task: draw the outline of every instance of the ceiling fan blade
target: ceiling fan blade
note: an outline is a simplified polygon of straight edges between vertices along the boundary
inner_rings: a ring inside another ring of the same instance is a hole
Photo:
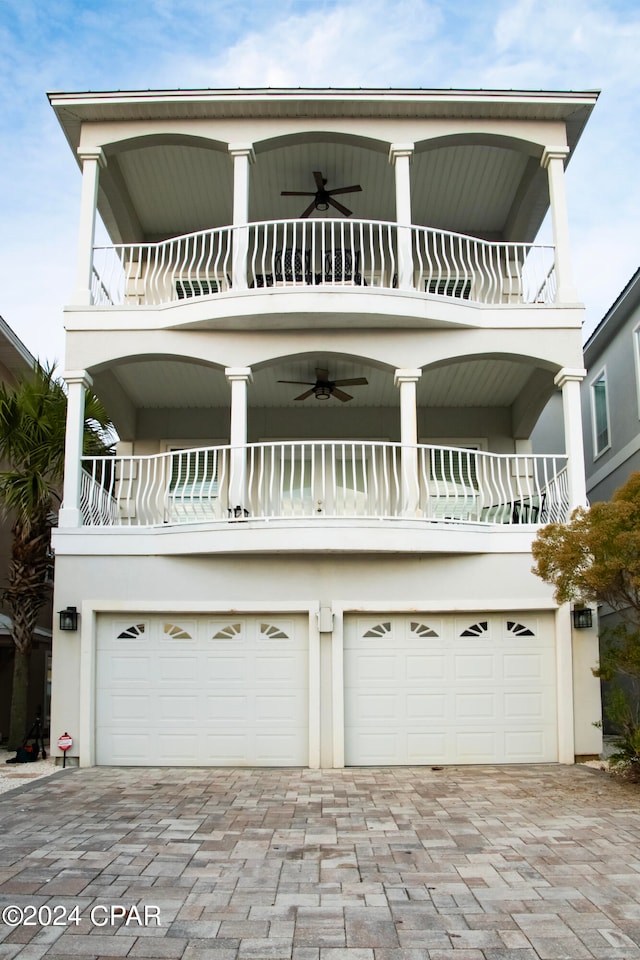
[[[328,203],[340,211],[345,217],[351,216],[352,211],[347,208],[337,201],[332,198],[333,197],[328,197]]]
[[[336,397],[338,399],[343,402],[351,401],[353,398],[352,396],[334,387],[331,392],[332,396]]]
[[[355,192],[361,192],[363,188],[359,185],[352,185],[352,186],[333,189],[326,192],[331,196],[348,193]]]
[[[315,198],[311,203],[300,216],[300,218],[308,218],[315,208]]]
[[[321,172],[317,171],[313,172],[314,179],[319,190],[323,190],[325,185],[326,181]]]
[[[288,191],[284,190],[286,191],[281,191],[281,196],[315,196],[315,192],[307,191]]]
[[[295,401],[299,401],[304,400],[313,395],[315,391],[315,387],[312,387],[311,389],[298,396],[294,398]]]
[[[277,383],[290,384],[303,385],[312,386],[316,384],[309,381],[296,381],[282,380],[278,380]]]
[[[341,386],[368,385],[368,379],[360,377],[362,378],[341,379],[343,380],[334,381],[334,386]]]

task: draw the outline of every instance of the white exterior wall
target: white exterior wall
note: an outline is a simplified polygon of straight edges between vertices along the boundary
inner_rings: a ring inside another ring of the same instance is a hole
[[[341,678],[334,659],[341,656],[331,644],[341,635],[343,618],[352,611],[395,612],[470,612],[556,611],[549,589],[530,573],[530,556],[524,552],[493,555],[396,557],[350,557],[345,555],[244,557],[223,556],[141,557],[107,556],[83,557],[57,556],[56,610],[72,603],[81,609],[81,633],[73,635],[58,634],[55,639],[56,668],[54,679],[52,731],[69,731],[83,763],[93,763],[92,725],[96,615],[101,612],[154,613],[254,612],[259,613],[307,612],[311,633],[315,636],[320,605],[333,614],[333,633],[322,631],[317,638],[320,709],[318,759],[325,767],[340,763],[340,693],[331,678]],[[559,676],[559,689],[574,687],[580,706],[575,719],[576,753],[597,753],[599,732],[590,725],[599,713],[599,686],[590,680],[591,650],[579,636],[572,674]],[[563,761],[572,760],[574,731],[570,715],[558,735],[561,743],[572,745],[571,757],[560,755]]]

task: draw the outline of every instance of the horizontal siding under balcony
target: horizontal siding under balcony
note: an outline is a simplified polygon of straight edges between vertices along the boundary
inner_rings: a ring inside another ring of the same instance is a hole
[[[86,527],[150,527],[201,524],[228,528],[229,523],[287,521],[317,524],[323,521],[410,521],[427,524],[480,525],[486,528],[565,522],[569,514],[566,456],[503,455],[459,448],[419,445],[414,447],[391,443],[310,441],[250,444],[242,447],[221,446],[171,452],[155,456],[83,458],[81,501],[82,524]]]
[[[344,290],[375,289],[418,293],[424,297],[498,306],[551,305],[556,296],[553,246],[521,243],[493,243],[472,237],[426,227],[360,220],[308,220],[259,222],[242,227],[215,228],[157,243],[122,244],[94,247],[92,305],[100,307],[160,306],[239,292],[266,293],[269,289]]]

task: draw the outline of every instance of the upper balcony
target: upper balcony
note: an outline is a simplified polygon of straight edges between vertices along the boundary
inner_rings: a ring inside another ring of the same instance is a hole
[[[554,307],[579,306],[571,278],[564,170],[597,97],[592,93],[464,91],[211,91],[51,94],[51,101],[83,172],[77,285],[70,303],[68,329],[128,326],[135,309],[145,329],[182,325],[227,328],[291,327],[313,314],[315,326],[337,321],[358,326],[507,325],[563,325]],[[551,211],[552,242],[547,246],[534,243],[546,212]],[[99,214],[112,243],[95,247],[95,223]]]
[[[93,265],[92,304],[101,307],[168,307],[186,301],[215,300],[208,308],[210,316],[226,317],[231,311],[228,301],[239,295],[294,294],[333,292],[380,292],[410,295],[420,301],[454,301],[487,306],[553,305],[556,293],[553,246],[540,244],[492,242],[443,230],[365,220],[301,219],[254,223],[244,226],[215,228],[155,243],[121,244],[95,247]]]

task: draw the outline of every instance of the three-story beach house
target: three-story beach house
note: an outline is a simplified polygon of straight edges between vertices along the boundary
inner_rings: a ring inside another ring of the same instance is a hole
[[[56,609],[78,608],[79,630],[55,630],[53,732],[69,731],[82,764],[171,764],[320,766],[561,761],[599,751],[599,683],[590,673],[598,655],[594,630],[575,631],[570,608],[557,608],[549,588],[531,574],[531,542],[541,524],[564,520],[585,497],[580,401],[582,308],[571,278],[564,170],[598,96],[594,93],[407,90],[259,90],[51,93],[50,100],[82,172],[77,287],[65,311],[68,426],[64,503],[54,537]],[[104,400],[121,438],[114,458],[82,457],[83,396],[88,385]],[[530,433],[551,394],[562,390],[566,455],[532,454]],[[534,242],[542,221],[551,209],[552,243]],[[111,241],[96,244],[96,215],[100,215]]]

